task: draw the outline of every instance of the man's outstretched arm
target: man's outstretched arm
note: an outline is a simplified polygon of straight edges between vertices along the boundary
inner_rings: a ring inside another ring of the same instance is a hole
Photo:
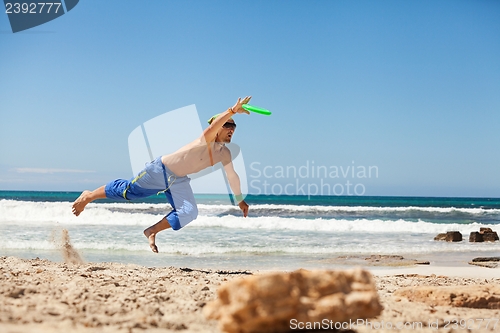
[[[229,162],[224,163],[224,169],[226,173],[231,189],[235,195],[235,197],[238,202],[239,207],[243,213],[244,217],[247,217],[249,208],[248,204],[243,200],[242,195],[241,188],[240,179],[238,175],[234,169],[233,165],[231,161],[231,156],[229,152],[226,153],[229,155]]]
[[[202,135],[206,142],[214,142],[218,132],[227,121],[229,119],[236,113],[243,113],[250,114],[248,110],[243,109],[242,105],[247,104],[250,100],[252,96],[248,96],[243,99],[239,98],[235,105],[222,113],[216,118],[213,121],[210,126],[205,129]]]

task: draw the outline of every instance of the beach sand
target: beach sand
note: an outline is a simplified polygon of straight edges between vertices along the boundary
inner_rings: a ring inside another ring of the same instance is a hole
[[[0,332],[192,332],[219,332],[216,322],[206,320],[201,312],[204,305],[215,298],[218,286],[226,281],[264,272],[236,271],[197,270],[186,268],[151,268],[134,265],[111,263],[59,263],[38,259],[21,259],[14,257],[0,257]],[[458,332],[500,332],[500,321],[494,327],[494,320],[500,320],[500,310],[460,308],[448,306],[433,306],[417,302],[411,302],[404,298],[392,295],[397,289],[410,286],[457,286],[492,284],[500,285],[500,269],[479,267],[449,267],[415,266],[403,268],[385,268],[378,266],[372,270],[384,310],[380,316],[350,328],[357,332],[384,332],[395,331],[389,327],[407,323],[403,330],[411,330],[417,332],[453,331]],[[454,324],[453,320],[468,320],[469,330]],[[487,329],[484,321],[480,323],[478,319],[493,319]],[[460,275],[464,268],[467,272],[466,277]]]

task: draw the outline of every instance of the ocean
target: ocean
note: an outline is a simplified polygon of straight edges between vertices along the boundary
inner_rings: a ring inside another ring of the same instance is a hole
[[[468,235],[482,227],[489,227],[500,233],[500,199],[486,198],[371,197],[367,196],[248,196],[246,201],[250,204],[250,215],[244,219],[238,207],[225,204],[221,195],[196,195],[200,217],[179,231],[166,230],[157,235],[158,255],[151,252],[142,230],[162,219],[171,209],[163,196],[151,197],[141,201],[129,202],[97,201],[88,205],[78,218],[71,214],[71,205],[80,193],[65,192],[0,191],[0,256],[14,256],[62,261],[62,231],[67,229],[72,245],[87,262],[116,262],[155,266],[169,266],[199,268],[273,270],[290,270],[300,268],[336,268],[343,265],[336,258],[354,257],[361,258],[372,255],[398,255],[412,259],[437,261],[441,264],[465,264],[474,257],[500,255],[500,242],[488,243],[468,243]],[[432,240],[436,235],[448,231],[461,231],[465,241],[454,243]]]

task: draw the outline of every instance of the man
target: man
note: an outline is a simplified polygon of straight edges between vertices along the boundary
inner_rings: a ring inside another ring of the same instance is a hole
[[[134,178],[129,180],[117,179],[92,191],[83,191],[73,204],[72,211],[74,215],[79,216],[87,204],[97,199],[105,198],[131,200],[146,197],[163,192],[174,209],[157,223],[144,230],[145,235],[153,252],[158,253],[158,249],[155,243],[155,238],[158,232],[170,228],[177,231],[198,217],[198,212],[193,192],[189,183],[191,179],[186,175],[198,172],[218,162],[222,162],[230,186],[243,213],[244,217],[247,217],[249,207],[242,197],[239,177],[235,171],[232,163],[231,154],[225,144],[230,143],[236,127],[235,121],[231,118],[234,114],[241,113],[250,114],[242,106],[250,101],[251,96],[247,96],[242,101],[240,97],[235,105],[224,112],[211,118],[209,122],[210,126],[204,130],[201,136],[172,154],[162,156],[147,164],[145,168]]]

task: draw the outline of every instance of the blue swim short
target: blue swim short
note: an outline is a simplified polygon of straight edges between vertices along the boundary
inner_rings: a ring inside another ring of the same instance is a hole
[[[105,189],[106,197],[112,199],[131,200],[148,197],[159,193],[164,192],[173,209],[166,217],[170,225],[174,230],[178,230],[186,225],[197,217],[198,211],[192,190],[190,184],[190,178],[186,176],[182,177],[178,177],[163,164],[160,156],[153,161],[146,164],[145,168],[135,177],[128,180],[122,179],[117,179],[106,184]]]

